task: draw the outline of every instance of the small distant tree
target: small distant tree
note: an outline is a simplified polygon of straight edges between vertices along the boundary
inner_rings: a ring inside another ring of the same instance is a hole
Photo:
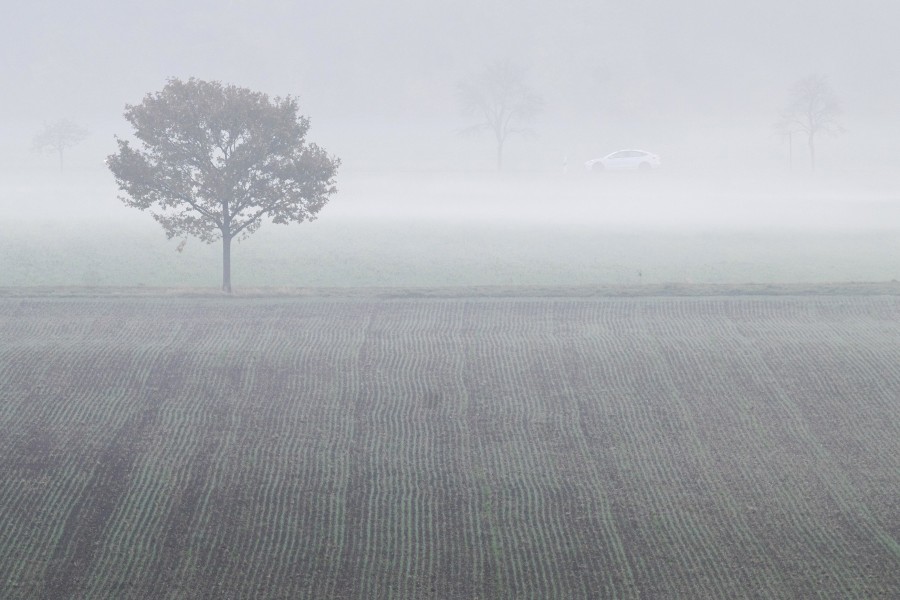
[[[45,125],[42,131],[35,136],[33,143],[34,150],[40,152],[48,151],[58,153],[60,170],[64,169],[64,151],[69,148],[81,142],[88,136],[89,132],[67,119],[62,119]]]
[[[265,217],[278,224],[314,220],[336,189],[335,176],[340,161],[305,139],[309,126],[308,118],[299,114],[297,99],[290,97],[270,99],[267,95],[244,88],[194,79],[183,81],[173,77],[160,92],[148,94],[140,104],[126,106],[124,116],[133,127],[139,146],[134,148],[127,140],[117,139],[118,151],[106,159],[119,187],[126,195],[119,198],[128,206],[150,211],[170,238],[192,235],[209,244],[222,239],[223,253],[222,291],[231,292],[231,242],[236,237],[244,238],[257,230]]]
[[[794,133],[800,133],[806,136],[810,157],[811,170],[815,170],[816,163],[815,139],[817,134],[822,133],[837,135],[844,131],[838,120],[841,113],[840,105],[826,77],[818,74],[803,78],[791,86],[789,104],[776,124],[776,129],[791,140]]]
[[[465,116],[478,118],[479,122],[463,130],[463,134],[490,131],[496,140],[496,163],[498,171],[503,169],[503,154],[505,145],[510,135],[526,133],[532,131],[523,125],[541,111],[544,105],[542,98],[527,85],[524,69],[510,62],[501,62],[488,66],[485,70],[470,77],[459,84],[458,89],[461,106]]]

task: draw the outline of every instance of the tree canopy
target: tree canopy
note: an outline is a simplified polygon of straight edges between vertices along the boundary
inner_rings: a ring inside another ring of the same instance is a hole
[[[207,243],[223,240],[223,291],[231,292],[230,261],[231,239],[245,237],[256,231],[265,219],[280,224],[313,220],[336,191],[335,176],[340,161],[315,144],[305,142],[310,120],[299,114],[298,101],[292,96],[269,98],[266,94],[214,81],[170,79],[161,91],[147,95],[140,104],[126,106],[124,116],[133,127],[137,145],[117,137],[118,151],[106,160],[124,196],[119,197],[126,205],[150,212],[166,231],[167,237],[194,236]]]

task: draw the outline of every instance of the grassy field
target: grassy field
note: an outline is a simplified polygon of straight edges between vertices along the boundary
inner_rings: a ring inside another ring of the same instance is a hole
[[[589,285],[799,283],[900,280],[900,182],[787,179],[684,177],[661,173],[653,178],[615,177],[596,179],[572,172],[569,178],[522,174],[372,174],[341,178],[340,192],[315,222],[287,227],[268,225],[233,248],[233,279],[236,289],[249,287],[580,286]],[[122,206],[108,172],[91,175],[68,173],[42,178],[4,178],[0,183],[0,286],[158,286],[217,287],[221,281],[221,248],[191,239],[178,251],[181,239],[168,240],[150,215]]]
[[[234,248],[233,277],[236,289],[251,287],[382,287],[634,285],[672,283],[707,283],[720,284],[867,281],[900,280],[900,232],[826,232],[797,234],[792,232],[736,232],[698,234],[605,231],[587,227],[480,224],[442,224],[431,221],[377,223],[355,220],[264,230]],[[152,223],[142,226],[65,225],[51,222],[42,227],[31,223],[8,227],[0,240],[0,286],[180,286],[217,288],[221,282],[221,248],[190,240],[182,252],[176,252],[178,240],[170,241]]]
[[[395,298],[366,294],[326,297],[194,298],[153,296],[0,297],[0,583],[0,598],[130,598],[450,598],[812,598],[868,599],[900,596],[900,301],[895,294],[592,298],[545,290],[542,296]]]

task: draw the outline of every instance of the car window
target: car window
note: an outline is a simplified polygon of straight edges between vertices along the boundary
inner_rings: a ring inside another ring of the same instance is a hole
[[[609,156],[609,158],[614,159],[628,158],[628,152],[626,151],[618,151],[620,152],[616,152]]]

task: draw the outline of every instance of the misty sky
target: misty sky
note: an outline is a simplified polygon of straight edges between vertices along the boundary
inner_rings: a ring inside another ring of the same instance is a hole
[[[0,32],[5,86],[0,124],[10,128],[68,116],[96,131],[98,122],[115,122],[120,130],[122,107],[163,86],[169,76],[217,79],[278,95],[297,95],[315,127],[344,123],[354,127],[408,120],[445,120],[448,132],[460,124],[455,89],[460,79],[490,62],[509,58],[527,66],[534,85],[547,101],[546,120],[656,119],[671,123],[712,115],[734,120],[757,114],[771,121],[786,102],[788,85],[810,73],[826,73],[842,101],[848,120],[894,118],[900,105],[900,3],[895,0],[692,0],[680,3],[667,0],[558,0],[415,0],[243,1],[209,0],[129,2],[111,0],[33,1],[9,7]]]

